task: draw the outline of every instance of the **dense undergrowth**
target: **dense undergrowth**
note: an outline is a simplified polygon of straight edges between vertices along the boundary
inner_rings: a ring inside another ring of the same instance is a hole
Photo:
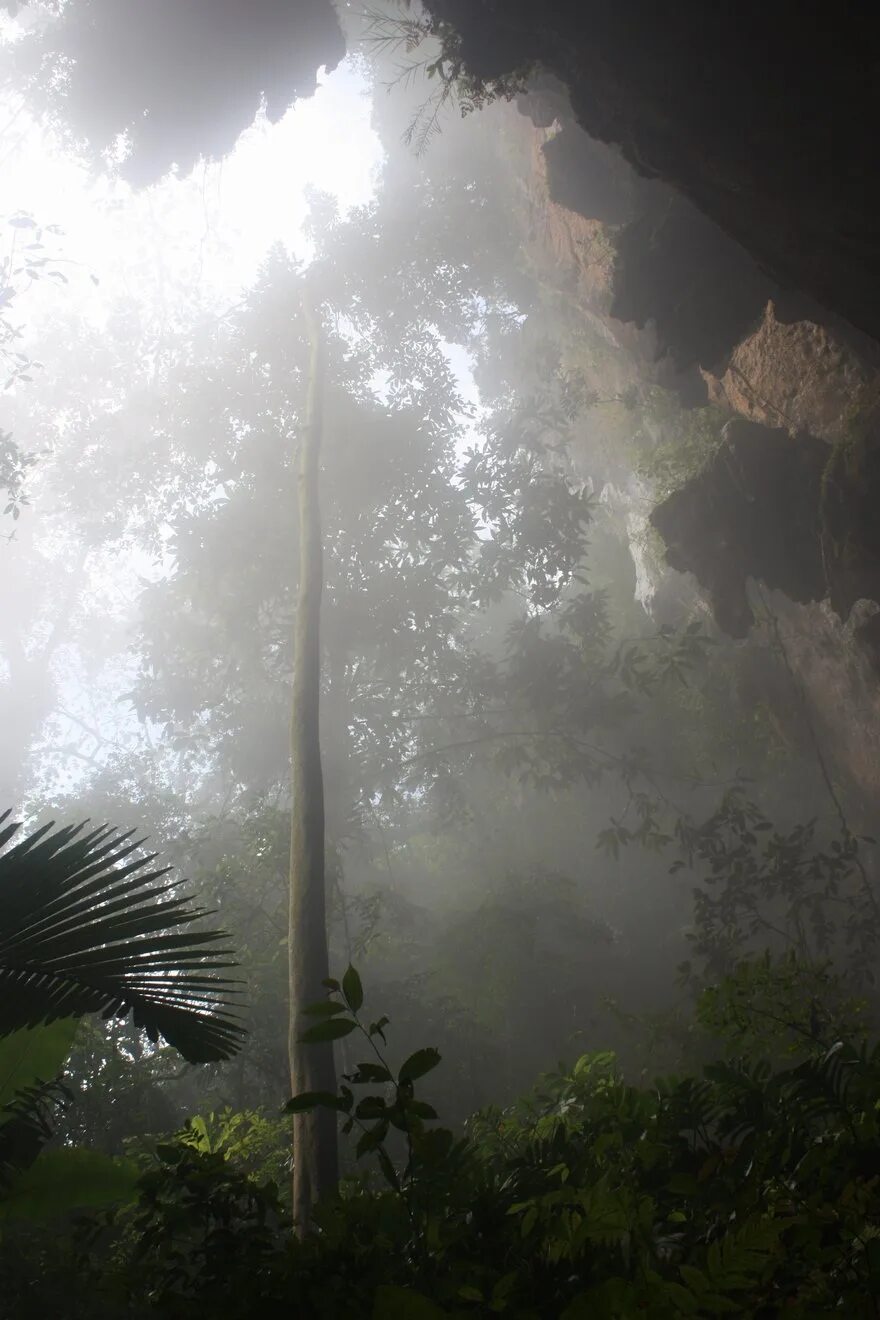
[[[369,1059],[347,1074],[337,1096],[308,1097],[292,1103],[336,1106],[360,1157],[334,1200],[320,1207],[313,1233],[298,1241],[290,1232],[283,1189],[265,1177],[267,1144],[281,1140],[283,1125],[254,1115],[189,1123],[184,1131],[139,1154],[142,1170],[135,1201],[123,1209],[80,1217],[56,1233],[6,1225],[0,1245],[6,1316],[133,1317],[352,1317],[381,1320],[502,1315],[513,1317],[754,1316],[876,1315],[880,1298],[880,1048],[828,1038],[829,1024],[787,1016],[798,984],[818,974],[790,960],[748,963],[700,999],[697,1024],[714,1032],[719,1057],[700,1071],[633,1086],[624,1079],[612,1053],[585,1054],[572,1067],[544,1076],[532,1092],[509,1108],[482,1110],[456,1134],[437,1125],[433,1108],[415,1093],[440,1056],[426,1048],[392,1070],[383,1042],[388,1019],[362,1020],[360,980],[352,972],[316,1011],[314,1035],[359,1038]],[[770,1036],[743,1020],[744,995],[759,1004],[774,987],[779,1013]]]
[[[554,248],[536,241],[534,141],[501,113],[435,140],[440,110],[469,110],[520,91],[520,76],[476,79],[453,28],[372,19],[373,44],[406,54],[434,30],[441,45],[420,64],[435,90],[408,121],[412,141],[434,142],[419,162],[396,151],[407,109],[381,96],[373,109],[388,157],[375,198],[347,212],[321,193],[310,206],[309,280],[322,282],[328,347],[323,695],[329,946],[336,964],[357,963],[389,1014],[362,1018],[363,990],[352,969],[313,1012],[315,1040],[339,1040],[339,1093],[296,1097],[286,1108],[338,1111],[346,1176],[297,1237],[290,1216],[290,1114],[282,1109],[287,1078],[290,626],[297,583],[292,492],[310,342],[300,318],[306,268],[284,246],[269,251],[254,287],[233,306],[206,294],[174,304],[181,331],[167,337],[164,282],[159,330],[153,308],[133,300],[107,305],[108,327],[60,311],[40,353],[50,364],[38,399],[21,397],[14,413],[52,443],[22,591],[7,598],[13,644],[1,768],[14,766],[4,791],[43,810],[74,783],[93,819],[136,820],[193,878],[232,933],[238,977],[246,987],[247,1045],[179,939],[176,893],[152,912],[121,899],[141,892],[130,862],[66,909],[28,875],[3,909],[0,883],[0,1320],[429,1320],[442,1317],[876,1316],[880,1305],[880,1052],[874,967],[880,938],[876,878],[768,606],[764,645],[729,644],[707,625],[707,601],[684,580],[672,581],[651,527],[650,505],[695,478],[723,442],[724,413],[686,407],[599,320]],[[841,498],[861,466],[856,441],[837,446],[822,487],[823,546],[844,555]],[[64,1022],[56,996],[10,1024],[21,1005],[22,966],[39,1001],[60,970],[80,976]],[[0,482],[14,523],[31,461],[0,436]],[[33,1030],[41,1047],[28,1075],[17,1080],[2,1057],[14,1032]],[[608,226],[580,258],[605,277],[617,249]],[[151,934],[150,964],[175,1010],[158,1019],[143,946],[119,943]],[[74,657],[73,715],[51,677],[58,656]],[[108,958],[114,975],[103,998],[91,982]],[[832,834],[819,821],[791,822],[832,806]],[[68,779],[68,758],[86,764],[88,780]]]

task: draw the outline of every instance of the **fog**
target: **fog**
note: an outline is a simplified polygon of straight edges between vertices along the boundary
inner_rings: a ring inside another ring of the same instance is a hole
[[[331,1089],[358,1068],[357,1035],[307,1048],[319,1051],[326,1086],[288,1040],[288,1016],[307,1029],[296,976],[309,982],[308,1000],[325,995],[321,982],[354,967],[366,993],[366,1014],[398,1061],[430,1046],[443,1060],[424,1085],[429,1103],[458,1138],[580,1059],[610,1051],[622,1085],[649,1088],[659,1073],[697,1072],[715,1058],[767,1059],[775,1068],[871,1038],[878,925],[871,835],[872,784],[847,730],[871,717],[852,657],[853,624],[763,567],[721,529],[725,514],[709,503],[705,567],[689,548],[691,507],[680,493],[737,461],[732,405],[709,358],[684,364],[664,339],[665,321],[623,312],[624,235],[632,232],[614,211],[646,184],[614,148],[589,142],[572,118],[563,86],[544,76],[472,105],[436,92],[424,72],[441,48],[429,43],[410,50],[382,16],[345,13],[349,54],[281,112],[271,100],[188,165],[189,137],[162,166],[134,130],[94,141],[28,87],[30,25],[46,18],[22,12],[5,29],[1,483],[9,491],[0,525],[0,807],[23,825],[108,823],[171,867],[171,896],[193,895],[234,960],[236,1009],[245,1033],[231,1058],[189,1062],[122,994],[83,1019],[62,1070],[70,1102],[59,1106],[49,1150],[86,1148],[145,1169],[157,1143],[185,1129],[221,1132],[216,1146],[249,1176],[274,1180],[289,1207],[291,1169],[319,1130],[295,1114],[293,1156],[284,1105],[293,1093]],[[312,641],[305,636],[311,517],[319,510],[323,594]],[[314,712],[293,654],[320,657],[320,743],[296,743]],[[307,446],[320,438],[314,507],[303,504]],[[324,827],[316,827],[310,752],[320,749]],[[344,1136],[339,1161],[354,1189],[365,1164]],[[308,300],[317,306],[324,375],[318,376]]]

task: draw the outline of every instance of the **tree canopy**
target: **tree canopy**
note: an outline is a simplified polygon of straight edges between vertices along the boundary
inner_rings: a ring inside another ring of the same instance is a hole
[[[544,186],[543,137],[505,101],[446,123],[421,157],[400,146],[423,92],[382,37],[377,65],[345,70],[372,99],[379,146],[373,197],[351,207],[311,190],[307,224],[266,249],[248,288],[207,279],[220,170],[155,183],[170,167],[224,154],[262,102],[273,120],[342,47],[319,6],[232,6],[214,31],[202,4],[129,9],[68,0],[3,49],[28,94],[100,165],[121,165],[144,192],[113,183],[94,201],[145,227],[150,296],[139,278],[41,304],[32,328],[9,324],[8,426],[37,457],[0,585],[1,792],[22,808],[24,842],[0,855],[0,1278],[17,1313],[110,1317],[379,1316],[577,1320],[581,1317],[870,1313],[877,1300],[878,901],[869,816],[814,719],[782,628],[790,603],[752,583],[753,633],[735,642],[721,633],[698,583],[667,568],[650,522],[651,507],[706,464],[730,462],[719,405],[686,406],[636,337],[613,319],[609,286],[620,250],[616,217],[567,228]],[[51,272],[46,234],[21,211],[9,223],[25,269]],[[180,191],[186,261],[166,264],[154,213]],[[45,818],[119,822],[123,833],[42,829]],[[419,15],[415,58],[446,85]],[[8,444],[0,479],[21,484],[21,456]],[[147,835],[163,869],[130,849]],[[16,368],[19,330],[34,379]],[[179,35],[162,61],[162,23]],[[311,42],[290,44],[303,20]]]

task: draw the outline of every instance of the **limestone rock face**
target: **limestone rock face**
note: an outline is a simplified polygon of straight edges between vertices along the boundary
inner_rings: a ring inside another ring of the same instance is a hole
[[[772,427],[783,426],[795,432],[807,431],[832,443],[842,438],[853,415],[871,406],[878,369],[836,330],[809,320],[780,321],[774,301],[769,300],[759,324],[735,346],[724,369],[718,376],[704,370],[710,401],[748,418]]]
[[[828,603],[796,604],[780,596],[771,598],[776,636],[769,645],[782,647],[809,710],[818,738],[836,772],[854,793],[855,817],[868,834],[876,829],[876,805],[880,795],[880,684],[878,680],[877,655],[870,642],[880,626],[880,616],[872,604],[855,610],[849,621],[844,625]],[[804,755],[811,755],[811,749],[805,746]]]
[[[746,0],[736,5],[709,4],[701,0],[543,0],[426,0],[429,10],[459,29],[465,61],[476,74],[491,79],[538,60],[568,87],[575,119],[592,137],[617,146],[640,174],[668,182],[737,241],[777,284],[799,290],[880,341],[880,172],[875,167],[880,91],[876,62],[880,39],[880,7],[850,0],[834,5],[805,5],[802,0],[776,0],[773,5]]]
[[[692,572],[707,593],[719,626],[732,637],[745,637],[755,619],[747,598],[750,578],[800,603],[826,600],[843,623],[860,600],[880,603],[880,428],[871,419],[833,446],[813,436],[735,419],[724,427],[722,447],[699,473],[655,508],[650,520],[665,542],[667,562],[676,570]],[[861,637],[868,650],[877,650],[877,626],[865,625]]]
[[[750,332],[775,287],[745,251],[687,200],[676,196],[668,189],[655,188],[650,195],[641,194],[642,209],[617,235],[611,313],[619,320],[642,326],[652,322],[660,348],[669,354],[680,371],[723,365],[741,338]],[[693,403],[705,400],[703,389]]]
[[[555,203],[603,225],[620,226],[631,222],[641,208],[641,196],[649,186],[639,178],[618,151],[590,137],[570,124],[547,140],[543,148],[549,193]],[[533,98],[529,97],[520,100],[528,112],[528,107]]]
[[[650,520],[665,542],[667,562],[676,570],[692,572],[708,596],[719,627],[733,637],[745,637],[754,621],[747,590],[749,579],[755,579],[799,602],[822,600],[826,593],[819,509],[821,479],[829,451],[826,444],[812,437],[793,438],[788,432],[737,419],[726,424],[722,448],[700,473],[655,508]]]
[[[698,369],[699,354],[675,335],[681,323],[691,332],[700,324],[690,308],[680,315],[681,297],[668,278],[670,247],[676,245],[675,224],[663,224],[670,211],[690,211],[699,225],[714,229],[686,203],[678,201],[664,185],[642,181],[617,150],[593,141],[570,120],[560,129],[558,115],[567,114],[563,95],[549,103],[558,116],[548,124],[547,90],[519,98],[520,115],[511,118],[510,133],[521,142],[525,166],[524,199],[527,215],[524,246],[531,267],[563,297],[571,309],[631,361],[634,376],[673,389],[688,406],[706,401],[707,387]],[[692,289],[717,283],[707,268],[690,266],[686,277]],[[749,313],[755,321],[766,300],[767,288],[763,286]],[[631,266],[620,256],[621,235],[630,235]],[[730,242],[716,229],[722,245]],[[724,340],[733,345],[736,333]],[[610,215],[626,224],[611,223]]]
[[[632,499],[630,543],[644,606],[656,620],[675,624],[707,605],[723,632],[743,640],[739,664],[744,672],[754,668],[753,701],[771,706],[790,744],[802,733],[803,702],[836,770],[873,811],[880,781],[880,348],[810,297],[793,292],[664,180],[640,176],[616,147],[585,141],[562,91],[545,80],[546,86],[521,101],[520,134],[530,138],[527,192],[529,259],[565,306],[614,348],[615,389],[672,389],[684,408],[709,402],[731,415],[719,451],[656,508],[648,521],[661,544],[656,555],[643,526],[651,491]],[[655,442],[668,445],[676,433],[674,418]],[[652,547],[650,565],[639,558],[646,545]],[[627,480],[616,477],[625,501]],[[641,425],[652,436],[648,416]]]
[[[520,108],[534,123],[556,115],[548,128],[532,128],[528,190],[531,260],[549,270],[570,304],[630,362],[633,380],[673,389],[685,407],[711,402],[734,415],[721,450],[707,466],[659,506],[651,522],[666,542],[669,567],[694,573],[710,598],[719,625],[732,636],[744,636],[753,623],[745,586],[751,577],[801,603],[826,599],[843,620],[858,599],[880,600],[880,519],[875,515],[880,489],[880,349],[831,315],[773,285],[741,248],[665,184],[640,179],[617,151],[590,141],[565,115],[564,96],[552,84],[520,100]]]

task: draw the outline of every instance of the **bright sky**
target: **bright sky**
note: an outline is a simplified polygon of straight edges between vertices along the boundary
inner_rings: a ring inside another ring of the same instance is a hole
[[[39,343],[41,326],[58,312],[59,306],[100,323],[118,297],[132,294],[146,311],[172,316],[191,301],[227,306],[250,284],[269,247],[281,240],[296,256],[309,256],[301,228],[308,212],[306,192],[313,188],[335,195],[342,211],[370,200],[382,158],[380,144],[370,125],[370,88],[355,64],[347,62],[322,79],[315,96],[297,103],[278,125],[259,122],[244,134],[232,154],[222,162],[201,166],[187,179],[170,179],[139,193],[121,181],[91,175],[86,167],[66,155],[48,134],[31,124],[14,99],[0,103],[0,164],[4,180],[4,203],[0,213],[0,254],[33,240],[33,232],[8,226],[7,219],[24,211],[42,226],[60,226],[62,234],[42,236],[47,252],[68,283],[42,278],[14,302],[15,319],[23,325],[25,349],[29,340]],[[61,706],[72,713],[51,736],[52,746],[71,741],[90,754],[96,749],[87,738],[83,745],[80,720],[112,737],[126,737],[132,718],[114,704],[125,684],[116,672],[84,679],[70,657],[61,657],[64,676],[59,675]],[[59,777],[53,788],[75,791],[89,767],[80,760],[52,755]],[[46,511],[38,500],[31,512],[43,556],[65,556],[65,545],[38,516]],[[113,562],[112,575],[123,586],[143,568],[134,558],[130,563]],[[107,568],[96,563],[92,572],[95,588],[108,593]],[[40,390],[39,371],[18,389]]]
[[[39,226],[59,226],[63,233],[43,236],[47,252],[68,283],[43,278],[13,304],[24,331],[23,347],[40,339],[41,326],[58,314],[59,306],[100,324],[119,296],[134,296],[145,312],[173,320],[176,308],[185,316],[187,304],[228,306],[250,285],[268,249],[279,240],[296,256],[310,255],[301,229],[308,212],[307,191],[315,189],[334,195],[343,211],[371,200],[383,154],[371,124],[370,88],[356,62],[348,61],[321,79],[317,94],[296,104],[278,125],[258,122],[244,133],[232,154],[221,162],[199,166],[189,178],[168,180],[138,193],[119,180],[97,176],[67,155],[48,135],[30,123],[15,101],[0,102],[0,160],[5,186],[0,221],[0,254],[33,239],[33,233],[3,223],[20,212],[31,214]],[[89,766],[76,758],[97,749],[81,732],[87,724],[112,738],[138,737],[129,712],[116,707],[115,696],[130,685],[132,676],[110,672],[85,679],[72,656],[64,659],[60,693],[64,715],[49,741],[53,747],[69,742],[80,747],[69,760],[53,753],[54,789],[75,792]],[[128,562],[92,568],[95,588],[106,596],[110,585],[132,583],[145,568],[136,555]],[[450,344],[446,348],[466,399],[477,402],[467,354]],[[43,555],[64,557],[66,549],[49,527],[39,537]],[[20,390],[40,390],[38,371],[32,384],[21,384]]]
[[[249,284],[268,247],[280,239],[297,255],[308,255],[301,228],[307,212],[306,191],[312,187],[334,194],[344,210],[370,200],[382,150],[370,124],[370,91],[356,65],[348,61],[323,79],[315,96],[298,102],[278,125],[259,122],[243,135],[233,153],[221,163],[200,166],[188,179],[170,179],[139,193],[117,180],[91,176],[85,167],[66,156],[46,134],[29,125],[13,104],[0,108],[0,122],[14,122],[0,133],[0,167],[3,171],[6,218],[19,211],[30,212],[40,225],[59,225],[64,231],[51,250],[65,260],[57,267],[69,277],[65,292],[86,315],[96,316],[120,294],[130,293],[149,305],[158,299],[186,301],[197,288],[207,296],[230,297]],[[21,320],[34,325],[43,299],[36,288],[21,303]],[[59,293],[57,284],[49,290],[56,308]]]

